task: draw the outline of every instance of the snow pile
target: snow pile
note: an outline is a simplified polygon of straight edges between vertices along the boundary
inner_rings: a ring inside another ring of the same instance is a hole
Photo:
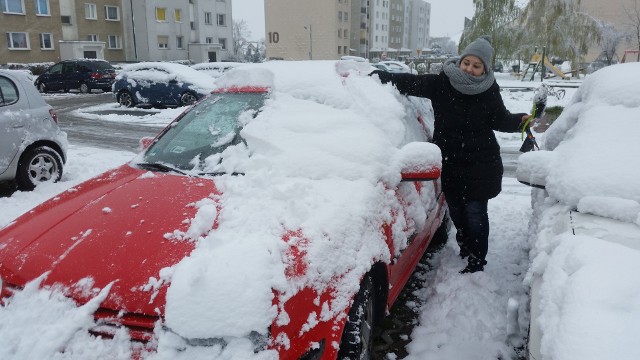
[[[210,93],[215,87],[213,78],[208,75],[181,64],[164,62],[140,62],[142,63],[131,64],[124,67],[122,71],[116,77],[116,81],[126,76],[128,82],[135,86],[139,84],[142,86],[148,86],[152,83],[169,83],[169,81],[176,80],[179,84],[188,83],[191,89],[200,93]]]

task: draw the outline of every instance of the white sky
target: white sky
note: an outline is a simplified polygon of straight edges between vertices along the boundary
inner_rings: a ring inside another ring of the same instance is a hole
[[[430,31],[432,37],[437,37],[446,36],[454,38],[463,30],[465,17],[472,18],[474,13],[473,0],[431,0],[431,26]],[[252,40],[257,40],[264,38],[265,32],[264,9],[264,0],[233,0],[233,16],[234,20],[245,19],[252,36]]]
[[[457,272],[464,267],[451,231],[447,246],[436,255],[418,293],[422,301],[419,319],[407,348],[410,360],[491,359],[517,357],[513,349],[528,331],[527,286],[534,275],[541,278],[542,351],[547,359],[568,360],[591,358],[633,360],[640,358],[637,336],[640,331],[640,279],[640,255],[637,235],[640,231],[640,142],[635,140],[639,131],[640,92],[636,80],[640,75],[640,63],[610,66],[589,76],[579,90],[568,89],[565,100],[549,99],[549,105],[567,105],[563,114],[545,134],[538,134],[538,140],[554,152],[529,153],[520,157],[523,168],[541,164],[533,159],[542,155],[545,164],[556,165],[546,178],[550,197],[545,214],[531,212],[531,189],[508,177],[503,180],[503,192],[489,203],[491,233],[486,271],[463,276]],[[281,250],[269,246],[282,243],[276,228],[300,228],[311,237],[341,238],[340,248],[307,248],[311,266],[319,278],[345,269],[353,276],[363,269],[343,267],[375,250],[380,240],[363,225],[352,232],[344,231],[343,220],[347,218],[351,229],[361,217],[373,220],[376,208],[387,206],[383,191],[371,179],[380,175],[393,182],[392,169],[384,166],[392,157],[402,126],[394,120],[404,100],[391,85],[382,86],[372,77],[352,75],[343,82],[323,65],[295,76],[304,62],[275,62],[259,65],[283,71],[284,81],[276,81],[272,101],[254,120],[249,119],[243,131],[253,152],[249,160],[237,151],[235,165],[247,167],[246,177],[220,177],[215,185],[223,190],[220,228],[199,238],[193,255],[148,282],[151,288],[163,281],[171,281],[167,297],[168,326],[201,335],[238,331],[270,322],[271,288],[289,289],[276,274],[281,260],[270,257]],[[0,307],[0,359],[130,359],[128,335],[120,332],[113,340],[92,339],[86,330],[93,326],[92,313],[107,292],[80,309],[52,289],[40,290],[34,285],[17,294],[8,306]],[[134,153],[71,145],[66,171],[60,183],[43,185],[30,192],[0,198],[0,228],[57,193],[83,191],[80,182],[133,159]],[[174,351],[185,344],[157,326],[160,352],[148,359],[275,359],[272,352],[253,354],[250,344],[231,336],[227,347],[185,347],[185,351]],[[594,214],[621,219],[617,232],[629,242],[623,245],[599,239],[598,222],[587,221],[594,231],[576,235],[556,223],[566,209],[577,203],[581,218]],[[216,214],[212,196],[175,211],[196,213],[188,222],[190,230],[204,229]],[[102,121],[167,124],[182,108],[139,117],[111,115],[99,116]],[[532,105],[532,92],[502,92],[506,107],[514,112],[528,112]],[[497,134],[502,147],[520,147],[520,134]],[[107,196],[86,205],[104,216],[118,216],[117,208],[103,213]],[[524,85],[507,74],[497,74],[502,87]],[[128,180],[137,184],[170,175],[147,174]],[[541,223],[534,237],[530,237],[529,220]],[[215,304],[197,302],[204,296],[218,296]],[[237,312],[240,299],[253,311]],[[374,206],[361,207],[354,198],[371,201]],[[268,81],[267,72],[258,72],[255,81]],[[235,296],[238,289],[245,289],[248,299]],[[101,105],[93,110],[117,107],[116,103]],[[309,316],[311,329],[319,319]],[[565,141],[557,141],[572,127]],[[92,96],[62,93],[56,96]],[[313,155],[313,167],[304,160]],[[410,213],[405,224],[411,231]],[[266,246],[268,254],[256,250]],[[204,317],[221,322],[200,321]],[[136,191],[154,190],[139,186]],[[179,310],[198,309],[188,314]],[[257,230],[263,236],[252,238]]]

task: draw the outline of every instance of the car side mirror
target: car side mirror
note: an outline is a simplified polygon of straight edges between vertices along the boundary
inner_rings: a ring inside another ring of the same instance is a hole
[[[154,137],[146,136],[139,140],[139,150],[141,151],[146,149],[153,143],[155,138]]]
[[[413,142],[404,146],[397,155],[396,162],[400,169],[401,175],[401,181],[430,181],[438,179],[441,176],[442,158],[440,149],[435,144],[424,142]]]
[[[541,150],[539,151],[525,153],[519,156],[518,161],[518,165],[516,171],[516,177],[518,181],[526,185],[538,188],[545,189],[546,185],[546,179],[556,159],[556,152]]]

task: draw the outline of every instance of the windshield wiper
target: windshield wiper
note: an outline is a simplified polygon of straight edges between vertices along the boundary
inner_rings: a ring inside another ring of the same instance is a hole
[[[136,165],[144,169],[145,169],[153,171],[170,172],[175,172],[184,175],[188,175],[187,173],[167,165],[160,163],[140,163],[136,164]]]
[[[199,176],[207,175],[208,176],[219,176],[227,174],[229,174],[232,176],[237,176],[241,175],[244,176],[245,174],[246,173],[234,172],[230,173],[224,172],[201,172],[203,173],[198,173]]]

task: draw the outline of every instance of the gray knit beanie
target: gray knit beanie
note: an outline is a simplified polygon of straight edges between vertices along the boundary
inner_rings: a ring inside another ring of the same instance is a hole
[[[464,50],[460,58],[462,60],[467,56],[472,55],[478,57],[484,64],[486,72],[492,72],[492,66],[491,68],[493,53],[492,40],[490,36],[486,35],[483,35],[468,45]]]

